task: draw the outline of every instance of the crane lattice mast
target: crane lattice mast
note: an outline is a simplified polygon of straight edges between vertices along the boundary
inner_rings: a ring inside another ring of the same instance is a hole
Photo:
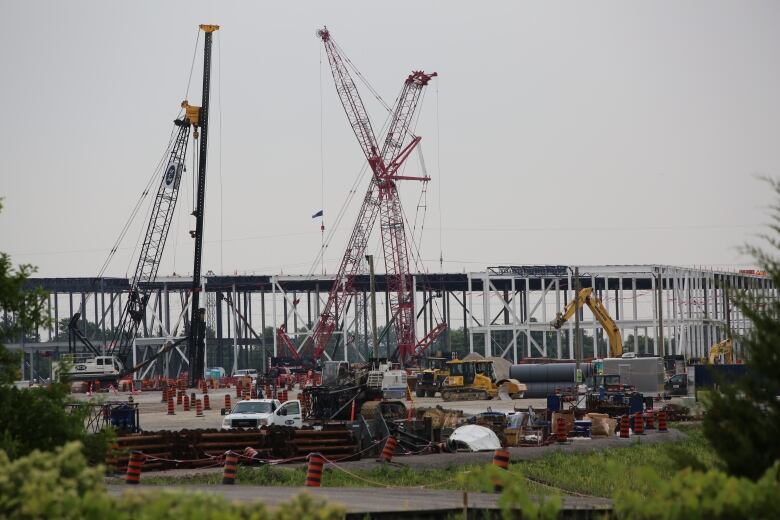
[[[407,177],[398,175],[399,169],[420,141],[420,137],[415,136],[404,146],[423,89],[435,75],[415,70],[407,78],[392,113],[388,130],[380,150],[370,120],[355,83],[350,74],[340,51],[327,29],[323,28],[317,35],[323,41],[338,95],[354,133],[372,171],[372,177],[334,282],[313,334],[315,360],[319,359],[324,352],[349,299],[354,295],[353,281],[359,270],[376,217],[380,214],[380,224],[387,276],[391,310],[395,323],[399,357],[403,363],[413,354],[416,344],[415,336],[414,291],[410,274],[407,241],[402,210],[396,184],[399,179],[428,181],[429,177]]]
[[[179,129],[169,154],[169,158],[159,185],[142,245],[141,250],[126,302],[114,335],[111,351],[126,364],[140,324],[144,317],[151,292],[148,285],[156,279],[163,251],[173,218],[176,205],[178,199],[181,176],[184,169],[187,147],[192,123],[186,116],[173,122]]]

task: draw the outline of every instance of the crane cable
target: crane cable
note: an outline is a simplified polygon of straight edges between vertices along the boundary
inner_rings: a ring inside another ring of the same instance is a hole
[[[173,134],[177,132],[177,128],[173,128],[171,138],[154,172],[150,178],[148,183],[138,203],[140,205],[143,199],[147,197],[153,186],[154,181],[158,179],[165,165],[165,161],[171,151],[175,137]],[[143,235],[145,235],[145,230],[142,225],[138,230],[138,234],[131,253],[129,256],[125,272],[125,277],[128,277],[131,266],[135,257],[136,251]],[[144,214],[146,223],[150,220],[153,204],[148,205]],[[134,213],[127,222],[129,232],[129,227],[136,216]],[[121,241],[124,237],[123,235],[117,242]]]
[[[178,243],[180,236],[182,206],[180,204],[176,209],[176,231],[173,240],[173,271],[175,274],[176,268],[176,261],[177,257]],[[200,33],[199,27],[196,31],[196,41],[193,50],[193,54],[187,82],[185,90],[184,100],[188,100],[189,92],[196,59]],[[183,184],[186,189],[186,182],[179,185]]]
[[[416,271],[421,274],[423,281],[426,283],[429,273],[422,259],[418,242],[415,238],[414,231],[420,206],[418,200],[418,204],[415,216],[414,226],[412,226],[412,233],[410,234],[413,264]],[[422,155],[422,149],[418,148],[418,155],[424,176],[427,176],[427,170]],[[420,228],[420,242],[422,241],[423,231],[425,223],[425,217],[427,214],[427,204],[426,204]],[[431,301],[438,318],[443,318],[443,314],[436,301],[432,299]],[[409,220],[404,209],[402,204],[398,204],[401,210],[402,216],[407,228],[409,227]],[[421,111],[419,111],[413,126],[412,135],[418,126],[421,115]],[[426,180],[420,194],[421,200],[424,194],[427,198],[427,181]],[[425,101],[425,90],[419,103],[421,104]],[[404,172],[406,167],[406,162],[404,165]]]
[[[332,226],[325,237],[324,244],[315,258],[309,270],[308,275],[312,275],[321,261],[325,251],[329,246],[345,215],[369,166],[367,161],[362,163],[362,166],[354,180],[347,196],[341,206]],[[389,112],[379,132],[383,134],[389,125],[391,114]],[[397,96],[400,97],[401,93]]]
[[[110,251],[98,273],[96,279],[102,278],[123,241],[142,206],[144,200],[148,195],[152,187],[155,180],[159,179],[159,174],[162,170],[163,164],[169,152],[175,137],[176,128],[172,129],[168,144],[163,152],[146,184],[146,185],[132,209],[130,214],[122,228]]]
[[[443,272],[443,246],[442,223],[442,208],[441,187],[442,183],[441,168],[440,124],[439,111],[439,79],[438,75],[435,79],[436,107],[435,115],[436,123],[436,135],[437,175],[438,179],[437,186],[438,209],[439,227],[439,243],[440,255],[439,260],[440,268],[440,272]]]
[[[193,51],[193,56],[191,61],[191,65],[188,77],[187,86],[186,86],[184,99],[187,100],[188,98],[189,90],[191,85],[191,81],[194,68],[199,40],[200,32],[200,27],[196,31],[196,40]]]
[[[171,131],[168,142],[144,188],[121,229],[108,254],[91,284],[92,288],[96,285],[98,280],[102,279],[127,235],[152,187],[155,180],[159,178],[165,161],[169,154],[177,132],[176,126]],[[200,31],[198,30],[186,89],[185,100],[188,95],[195,62]],[[128,265],[125,272],[125,277],[129,272],[130,266],[138,246],[142,229],[133,248]],[[78,312],[83,313],[87,303],[95,292],[90,290],[86,295]],[[174,119],[178,119],[184,112],[180,107]],[[146,214],[150,214],[152,207],[148,207]]]
[[[320,211],[322,211],[321,220],[321,246],[320,251],[321,273],[325,275],[325,267],[324,263],[325,259],[324,251],[325,247],[325,236],[324,232],[325,228],[324,221],[325,199],[325,172],[324,141],[325,136],[324,127],[324,114],[323,83],[323,55],[325,51],[323,46],[319,46],[320,50],[319,59],[319,91],[320,113],[320,153],[321,187],[321,204]]]

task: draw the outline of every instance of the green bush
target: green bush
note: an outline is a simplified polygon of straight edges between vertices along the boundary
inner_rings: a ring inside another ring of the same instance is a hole
[[[261,504],[234,504],[217,495],[164,492],[134,493],[118,498],[108,496],[104,483],[102,466],[89,467],[78,442],[72,442],[51,452],[34,451],[29,455],[11,461],[4,452],[0,450],[0,518],[13,520],[44,519],[82,519],[153,520],[189,518],[231,520],[291,520],[295,519],[334,520],[344,518],[344,511],[338,507],[328,505],[307,495],[301,495],[288,504],[272,510],[266,508]]]
[[[3,419],[0,429],[0,450],[5,451],[9,458],[14,459],[28,454],[37,449],[50,450],[71,441],[81,441],[84,452],[90,462],[99,463],[104,462],[108,448],[115,434],[111,428],[95,434],[88,433],[85,428],[85,419],[90,410],[86,407],[70,411],[65,404],[71,401],[66,384],[55,384],[48,387],[21,389],[6,385],[0,385],[0,415]]]
[[[734,341],[739,340],[750,376],[741,378],[733,384],[722,384],[718,390],[710,392],[708,412],[704,419],[704,433],[724,462],[729,474],[746,477],[756,480],[780,459],[780,401],[777,396],[780,391],[780,358],[778,347],[780,343],[780,300],[776,297],[767,297],[761,292],[729,288],[729,296],[735,305],[753,325],[745,335],[740,336],[734,333]],[[775,194],[775,203],[770,207],[771,233],[763,237],[770,247],[767,251],[757,246],[746,246],[743,251],[752,256],[756,264],[767,273],[774,287],[780,287],[780,186],[780,180],[767,179]]]
[[[695,518],[718,519],[751,519],[776,518],[780,505],[780,463],[775,463],[758,481],[754,482],[746,478],[730,476],[722,471],[714,470],[700,472],[689,469],[682,470],[671,478],[663,478],[650,469],[642,472],[643,482],[650,494],[627,490],[618,492],[615,502],[615,509],[619,518],[647,519],[688,519]]]
[[[65,406],[68,395],[65,385],[53,385],[47,388],[18,389],[12,386],[0,385],[0,417],[4,418],[0,431],[0,448],[12,459],[31,453],[35,449],[50,449],[73,440],[80,440],[85,434],[82,415],[78,414],[70,414]]]
[[[41,452],[36,450],[29,455],[11,461],[4,452],[0,450],[0,518],[21,519],[57,518],[62,519],[97,518],[107,518],[111,516],[112,507],[103,482],[103,467],[89,467],[78,443],[69,443],[53,452]]]

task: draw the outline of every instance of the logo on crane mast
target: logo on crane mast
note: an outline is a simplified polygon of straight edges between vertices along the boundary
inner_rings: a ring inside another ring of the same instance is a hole
[[[182,163],[178,161],[171,161],[168,165],[165,172],[164,181],[165,188],[169,190],[175,188],[181,175],[182,169]]]

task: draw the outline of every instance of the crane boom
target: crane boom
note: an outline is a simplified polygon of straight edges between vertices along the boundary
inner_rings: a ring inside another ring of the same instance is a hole
[[[317,31],[317,36],[323,41],[339,97],[348,119],[363,152],[368,160],[377,155],[378,151],[377,141],[368,115],[356,85],[352,78],[335,42],[331,37],[327,27]]]
[[[610,345],[610,357],[621,357],[623,353],[623,341],[621,332],[616,323],[609,314],[601,299],[592,295],[593,288],[584,288],[579,293],[576,298],[567,305],[563,313],[558,313],[555,320],[551,321],[551,326],[556,329],[560,329],[562,325],[574,315],[575,311],[579,310],[583,305],[587,305],[608,336]]]
[[[409,275],[408,251],[402,211],[396,185],[398,170],[421,139],[415,136],[404,148],[404,143],[416,111],[422,90],[435,75],[416,70],[409,75],[393,110],[388,131],[380,152],[368,114],[339,49],[325,27],[317,33],[323,42],[339,97],[353,131],[372,171],[372,177],[334,282],[313,334],[315,360],[319,359],[324,352],[348,301],[354,293],[353,281],[359,270],[377,215],[381,215],[382,242],[387,270],[391,309],[395,320],[401,358],[405,359],[413,353],[415,346],[413,289]],[[427,181],[427,177],[405,178]]]
[[[169,153],[169,158],[159,185],[142,245],[141,250],[125,305],[115,332],[111,348],[124,364],[127,360],[140,323],[144,318],[146,306],[151,292],[147,285],[156,279],[162,255],[178,198],[181,176],[184,169],[185,159],[191,126],[190,120],[186,117],[175,121],[178,131]]]

